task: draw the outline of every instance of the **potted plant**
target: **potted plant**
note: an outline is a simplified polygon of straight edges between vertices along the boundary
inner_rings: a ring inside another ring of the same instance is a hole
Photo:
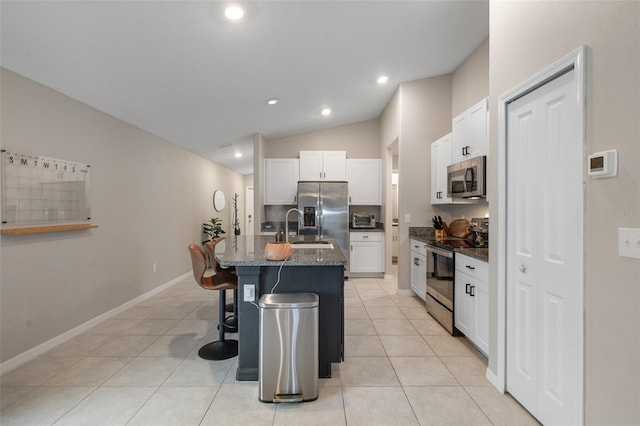
[[[203,245],[210,241],[219,237],[220,235],[226,233],[222,228],[222,220],[216,217],[212,217],[209,222],[202,223],[202,228],[203,238],[205,234],[209,238],[202,241]]]

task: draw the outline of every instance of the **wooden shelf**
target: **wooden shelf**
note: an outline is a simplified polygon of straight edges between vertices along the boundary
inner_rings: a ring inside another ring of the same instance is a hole
[[[80,224],[50,225],[9,228],[4,228],[0,230],[0,233],[4,235],[21,235],[41,233],[57,232],[79,230],[83,230],[95,228],[99,226],[86,223],[82,223]]]

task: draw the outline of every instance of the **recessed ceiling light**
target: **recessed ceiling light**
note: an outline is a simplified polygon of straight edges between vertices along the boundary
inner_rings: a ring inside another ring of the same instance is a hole
[[[244,12],[242,8],[238,6],[234,5],[230,6],[225,9],[225,15],[229,20],[236,21],[242,18],[244,14]]]
[[[324,116],[329,116],[331,113],[331,109],[327,108],[323,108],[325,109],[322,109],[321,114]]]
[[[235,158],[240,158],[242,157],[242,153],[238,152],[237,151],[234,155]]]
[[[377,82],[379,84],[384,84],[388,82],[388,76],[383,76],[385,75],[378,77]]]
[[[278,103],[279,101],[279,99],[277,98],[271,98],[267,100],[267,104],[270,105],[274,105]]]

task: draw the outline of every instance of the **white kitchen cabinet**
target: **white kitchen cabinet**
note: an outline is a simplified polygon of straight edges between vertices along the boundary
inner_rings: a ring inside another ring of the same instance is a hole
[[[431,144],[431,204],[452,204],[454,199],[447,197],[447,168],[452,162],[452,135],[450,133]]]
[[[426,289],[427,267],[427,261],[425,244],[422,242],[414,239],[410,239],[411,253],[411,264],[410,285],[413,292],[423,300],[426,300]]]
[[[456,252],[455,257],[455,304],[454,308],[455,318],[455,327],[461,332],[484,354],[488,356],[489,323],[489,306],[488,263]]]
[[[265,174],[264,205],[293,205],[297,204],[297,184],[299,177],[299,159],[286,158],[284,159],[265,159]]]
[[[349,263],[351,275],[359,274],[371,276],[379,276],[384,274],[384,232],[350,232],[350,254]]]
[[[487,98],[484,99],[461,114],[452,120],[452,163],[456,163],[466,159],[484,155],[488,153],[487,116]]]
[[[346,159],[349,197],[349,205],[381,205],[381,159]]]
[[[347,181],[346,166],[346,151],[299,151],[300,160],[299,167],[299,180],[308,180]]]

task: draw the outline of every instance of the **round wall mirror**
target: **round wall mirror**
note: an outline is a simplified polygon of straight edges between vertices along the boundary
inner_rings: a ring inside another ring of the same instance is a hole
[[[219,190],[216,190],[213,195],[213,205],[215,210],[219,212],[220,211],[222,211],[225,207],[226,203],[225,196],[223,192]]]

